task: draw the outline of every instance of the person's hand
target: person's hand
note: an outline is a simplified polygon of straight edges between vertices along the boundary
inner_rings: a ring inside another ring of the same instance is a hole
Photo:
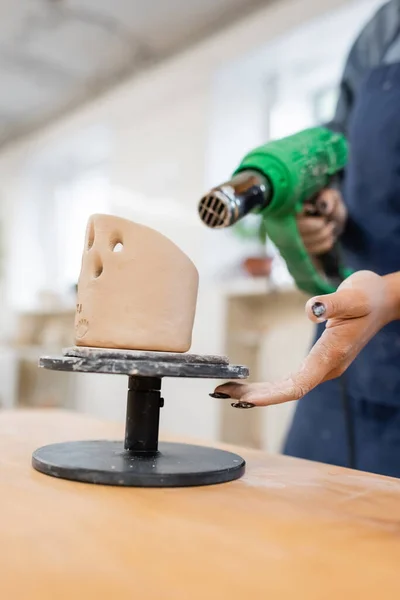
[[[347,210],[339,192],[333,189],[325,189],[319,195],[315,204],[305,203],[302,211],[297,217],[297,225],[304,244],[309,254],[316,256],[323,254],[331,250],[336,240],[343,230],[347,219]],[[322,216],[312,216],[317,210]]]
[[[240,401],[243,409],[255,406],[262,406],[300,399],[312,389],[324,381],[337,377],[343,373],[370,339],[388,322],[399,318],[400,273],[383,277],[369,271],[360,271],[352,275],[342,283],[335,293],[311,298],[306,305],[306,313],[313,322],[326,322],[325,331],[313,347],[298,371],[285,380],[274,383],[228,383],[216,388],[214,397],[229,397]]]

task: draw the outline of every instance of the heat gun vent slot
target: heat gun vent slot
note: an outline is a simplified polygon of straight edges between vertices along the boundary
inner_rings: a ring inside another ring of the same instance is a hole
[[[226,227],[229,222],[229,213],[227,203],[215,194],[211,193],[204,197],[200,202],[198,210],[200,217],[204,224],[211,228],[217,228]]]

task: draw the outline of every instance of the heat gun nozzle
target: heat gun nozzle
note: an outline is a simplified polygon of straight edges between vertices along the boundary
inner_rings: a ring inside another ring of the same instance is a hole
[[[235,209],[234,202],[220,189],[214,189],[202,198],[199,204],[198,209],[199,215],[204,224],[211,228],[224,228],[229,226],[235,222]]]
[[[271,189],[266,179],[262,175],[257,172],[249,171],[243,171],[235,176],[229,181],[213,189],[201,199],[198,208],[200,218],[207,227],[214,228],[223,228],[231,226],[255,208],[265,208],[269,204],[271,197]]]

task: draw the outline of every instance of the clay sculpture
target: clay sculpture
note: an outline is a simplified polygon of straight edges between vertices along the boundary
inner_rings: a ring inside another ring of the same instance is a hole
[[[191,260],[170,240],[155,230],[119,217],[104,215],[92,215],[88,223],[79,282],[75,326],[76,345],[101,348],[113,348],[167,352],[185,352],[190,350],[198,289],[198,272]]]

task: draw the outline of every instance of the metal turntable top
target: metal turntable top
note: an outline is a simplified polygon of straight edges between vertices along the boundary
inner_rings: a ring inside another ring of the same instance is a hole
[[[244,379],[248,377],[249,371],[247,367],[239,365],[231,365],[228,358],[223,356],[160,352],[79,347],[72,347],[64,350],[61,356],[49,356],[41,357],[39,363],[40,367],[53,370],[105,374],[120,374],[130,376],[157,377],[178,377],[224,379]]]

